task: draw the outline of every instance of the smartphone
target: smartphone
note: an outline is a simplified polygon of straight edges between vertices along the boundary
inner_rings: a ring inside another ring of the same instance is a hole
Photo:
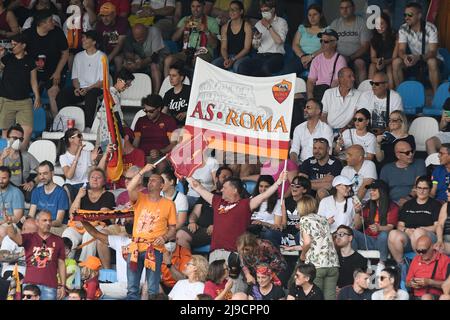
[[[88,181],[87,184],[86,182],[83,186],[84,189],[89,190],[90,189],[90,185]]]

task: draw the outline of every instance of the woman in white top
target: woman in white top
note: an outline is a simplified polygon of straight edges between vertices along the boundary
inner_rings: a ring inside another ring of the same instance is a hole
[[[369,160],[373,160],[375,156],[376,152],[376,136],[369,132],[370,123],[371,115],[369,111],[364,108],[360,108],[355,114],[354,119],[353,117],[354,128],[346,129],[342,134],[338,140],[336,146],[335,151],[337,155],[349,147],[355,144],[359,144],[364,148],[365,154],[365,159]]]
[[[281,223],[275,225],[275,216],[282,216],[281,207],[281,203],[276,192],[274,193],[256,209],[254,211],[251,218],[251,225],[254,232],[258,233],[260,238],[270,240],[275,246],[279,246],[281,243],[282,231],[281,233],[282,227]],[[275,183],[273,177],[269,175],[261,175],[258,179],[252,197],[255,197],[264,192]],[[281,222],[279,218],[276,222]]]
[[[177,221],[176,228],[177,230],[185,225],[187,220],[188,208],[188,201],[186,195],[180,192],[176,191],[175,187],[177,183],[177,179],[173,172],[174,171],[167,170],[161,174],[164,181],[164,183],[162,191],[162,195],[166,198],[173,201],[175,204],[177,216]]]
[[[355,229],[359,229],[361,224],[361,218],[359,213],[361,210],[361,203],[355,203],[351,196],[352,193],[351,188],[352,184],[351,180],[344,176],[340,175],[335,177],[332,183],[333,189],[332,191],[333,195],[325,198],[319,203],[318,215],[326,217],[330,226],[331,233],[334,233],[340,225],[345,225]]]
[[[198,255],[192,255],[191,260],[187,264],[184,273],[186,275],[187,279],[177,281],[175,285],[172,289],[168,296],[170,300],[195,300],[197,295],[203,293],[204,289],[204,285],[208,271],[208,262],[205,257]]]
[[[395,268],[385,268],[381,273],[379,277],[379,284],[380,290],[376,291],[372,294],[372,300],[409,300],[409,294],[405,291],[400,289],[400,281],[401,279],[399,270]]]

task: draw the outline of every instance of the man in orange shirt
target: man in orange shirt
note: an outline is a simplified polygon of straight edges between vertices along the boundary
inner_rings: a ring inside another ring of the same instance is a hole
[[[144,174],[152,170],[156,167],[151,164],[147,164],[131,181],[127,187],[129,195],[130,201],[134,208],[134,216],[133,237],[132,242],[129,247],[129,253],[127,261],[127,275],[128,281],[127,296],[127,300],[138,300],[140,296],[139,293],[139,283],[143,267],[146,267],[146,275],[149,297],[158,293],[161,274],[161,267],[163,255],[165,248],[164,244],[170,239],[174,238],[176,230],[176,215],[175,204],[170,200],[166,199],[160,195],[164,182],[161,176],[156,174],[151,175],[147,186],[148,190],[148,195],[139,191],[140,180]]]

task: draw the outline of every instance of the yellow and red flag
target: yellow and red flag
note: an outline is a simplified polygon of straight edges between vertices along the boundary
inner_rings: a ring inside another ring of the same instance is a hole
[[[21,283],[19,274],[18,269],[18,264],[16,263],[14,267],[13,272],[12,274],[15,281],[16,287],[14,300],[21,300],[22,296],[21,291]]]

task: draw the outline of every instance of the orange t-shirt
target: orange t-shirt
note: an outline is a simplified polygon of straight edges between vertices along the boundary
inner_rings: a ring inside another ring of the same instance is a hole
[[[169,225],[176,225],[176,211],[174,202],[168,199],[162,198],[156,202],[150,201],[147,194],[139,193],[137,201],[134,205],[134,214],[133,237],[136,238],[145,239],[146,242],[151,243],[159,237],[164,235],[167,233]],[[147,243],[138,243],[138,248],[139,252],[146,251],[148,247]],[[164,251],[164,245],[156,247],[155,250]]]

